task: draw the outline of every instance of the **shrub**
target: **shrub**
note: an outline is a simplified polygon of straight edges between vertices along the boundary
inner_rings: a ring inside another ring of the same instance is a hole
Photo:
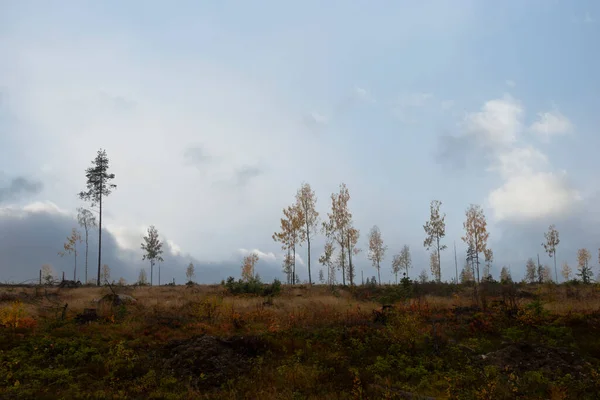
[[[260,296],[273,296],[279,294],[281,291],[281,283],[279,280],[275,279],[271,285],[262,283],[259,277],[254,277],[248,280],[239,279],[237,282],[233,277],[229,276],[226,282],[222,282],[223,286],[227,289],[229,293],[236,295],[237,294],[252,294]]]

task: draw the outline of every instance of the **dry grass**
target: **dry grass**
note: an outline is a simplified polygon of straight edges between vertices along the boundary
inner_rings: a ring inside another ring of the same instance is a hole
[[[219,285],[198,285],[191,287],[182,286],[142,287],[114,287],[117,293],[130,295],[137,300],[136,313],[142,313],[149,310],[163,314],[179,313],[183,310],[192,308],[211,299],[218,299],[218,306],[224,311],[234,312],[243,315],[255,314],[261,310],[268,309],[267,313],[272,317],[285,318],[290,315],[300,315],[309,316],[318,324],[318,317],[341,315],[358,311],[366,314],[381,307],[378,303],[355,300],[349,290],[340,289],[334,297],[329,288],[321,286],[305,287],[284,287],[282,293],[274,299],[272,304],[265,304],[265,299],[261,297],[245,296],[231,296]],[[86,287],[71,289],[28,287],[0,287],[0,306],[12,299],[23,301],[27,314],[33,317],[48,316],[48,310],[68,304],[67,311],[69,316],[80,313],[86,308],[97,308],[97,301],[105,295],[112,293],[109,287]],[[548,312],[561,315],[573,312],[591,312],[600,310],[600,287],[595,285],[587,287],[550,287],[546,286],[532,287],[532,291],[538,294]],[[446,310],[456,306],[467,306],[474,303],[469,289],[461,293],[446,297],[427,295],[422,300],[433,310]],[[521,304],[526,304],[532,300],[522,300]]]

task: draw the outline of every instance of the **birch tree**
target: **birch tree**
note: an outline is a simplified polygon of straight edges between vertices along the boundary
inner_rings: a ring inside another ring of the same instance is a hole
[[[554,259],[554,265],[556,282],[558,282],[558,277],[556,255],[556,248],[560,242],[559,233],[556,229],[555,225],[553,224],[549,226],[548,232],[544,233],[545,241],[542,245],[549,256]]]
[[[156,262],[156,261],[163,262],[164,260],[162,257],[163,252],[162,248],[163,244],[159,237],[158,232],[154,225],[152,225],[148,228],[147,235],[143,237],[143,241],[141,245],[141,249],[145,251],[142,257],[143,260],[149,260],[151,268],[150,284],[152,287],[153,281],[153,268]]]
[[[486,280],[491,278],[491,271],[493,259],[493,252],[490,248],[486,248],[484,252],[485,261],[484,274],[484,279],[487,279]]]
[[[385,257],[385,254],[387,250],[387,246],[384,244],[380,229],[376,225],[372,227],[372,228],[369,234],[369,245],[368,258],[372,263],[373,267],[377,270],[379,285],[381,285],[380,272],[381,263]]]
[[[350,226],[348,230],[347,239],[348,266],[347,271],[347,277],[350,282],[350,286],[354,286],[354,279],[356,276],[355,269],[352,257],[357,255],[362,251],[357,246],[360,235],[360,231],[352,226]]]
[[[301,222],[302,228],[300,232],[300,243],[307,242],[307,252],[308,270],[309,284],[312,285],[311,264],[311,240],[317,232],[319,224],[319,214],[316,210],[316,204],[317,198],[314,191],[313,191],[308,183],[303,183],[296,195],[297,206],[301,212],[300,214],[302,218]]]
[[[332,286],[335,282],[335,264],[333,258],[334,251],[335,249],[333,243],[329,240],[325,245],[323,254],[320,256],[319,261],[327,270],[327,284]]]
[[[424,246],[428,252],[432,247],[437,254],[435,259],[438,261],[438,266],[434,269],[436,272],[435,278],[439,283],[441,280],[441,256],[440,252],[446,249],[447,245],[441,245],[439,241],[445,237],[445,214],[440,215],[440,206],[442,205],[441,201],[433,200],[430,204],[430,218],[423,227],[427,236],[424,242]]]
[[[439,282],[438,278],[440,275],[440,270],[439,272],[440,265],[438,257],[438,253],[436,251],[432,251],[431,250],[429,259],[430,267],[430,272],[431,270],[433,276],[436,277],[436,281]]]
[[[579,271],[577,275],[580,276],[584,284],[588,284],[591,282],[593,275],[591,268],[589,266],[589,262],[591,259],[591,254],[587,249],[583,248],[578,250],[577,254],[578,266]]]
[[[63,250],[58,252],[59,256],[63,257],[68,254],[74,254],[74,271],[73,280],[77,281],[76,275],[77,273],[77,256],[78,252],[77,247],[77,243],[81,243],[82,239],[79,231],[73,227],[71,235],[67,239],[63,246]]]
[[[272,236],[273,240],[282,244],[282,249],[290,252],[292,262],[291,267],[292,284],[296,284],[296,247],[300,244],[300,240],[304,218],[301,208],[296,204],[295,204],[283,209],[284,219],[283,217],[280,221],[281,232],[275,232]]]
[[[485,252],[487,248],[487,243],[489,236],[489,232],[487,232],[487,222],[483,210],[479,205],[471,204],[469,208],[466,211],[466,221],[462,224],[466,234],[461,239],[473,250],[474,267],[478,284],[480,281],[480,269],[479,254]]]
[[[98,241],[97,285],[100,286],[101,270],[102,240],[102,226],[103,204],[103,198],[110,195],[117,185],[110,183],[115,177],[115,173],[108,173],[109,165],[109,160],[105,150],[101,149],[97,153],[96,157],[92,162],[92,166],[86,169],[87,189],[78,194],[80,199],[91,202],[91,207],[99,206]]]
[[[186,277],[189,283],[190,282],[191,282],[195,275],[195,268],[193,264],[193,263],[190,262],[190,263],[186,269]]]
[[[571,279],[572,275],[572,269],[567,262],[562,263],[561,274],[562,275],[565,282],[569,281]]]
[[[537,269],[536,264],[532,257],[527,260],[526,267],[525,280],[529,283],[535,283],[537,279]]]
[[[396,284],[398,284],[398,274],[400,270],[404,269],[406,273],[406,277],[409,277],[408,270],[412,266],[412,262],[409,245],[404,245],[400,253],[395,255],[392,262],[392,271],[396,278]]]
[[[81,207],[76,210],[78,211],[77,218],[79,225],[83,228],[85,237],[85,283],[88,284],[88,270],[89,236],[90,230],[97,226],[96,219],[90,210]]]
[[[244,257],[242,265],[242,280],[249,281],[255,278],[255,267],[260,257],[255,253],[253,252],[248,255]]]
[[[507,283],[512,281],[512,279],[509,271],[507,267],[505,266],[503,266],[500,273],[500,279],[501,283]]]
[[[346,185],[344,183],[340,184],[339,193],[333,193],[331,196],[331,212],[327,214],[328,220],[322,223],[322,227],[325,234],[329,240],[337,245],[339,254],[336,259],[338,265],[342,272],[342,284],[346,286],[346,255],[348,248],[348,239],[350,229],[352,225],[352,215],[349,211],[348,207],[348,203],[350,199],[350,195]]]
[[[106,283],[110,283],[110,279],[111,271],[110,267],[106,264],[104,264],[102,268],[102,274],[101,272],[102,281]]]

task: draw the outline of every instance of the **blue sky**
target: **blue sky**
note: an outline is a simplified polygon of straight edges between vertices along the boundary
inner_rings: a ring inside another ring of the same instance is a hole
[[[83,172],[99,147],[107,148],[119,187],[107,202],[108,229],[123,251],[138,252],[142,233],[153,223],[183,258],[237,265],[245,249],[263,253],[263,275],[280,276],[281,250],[271,239],[283,207],[287,206],[302,181],[310,182],[318,194],[320,214],[326,215],[329,195],[344,181],[352,193],[351,209],[362,235],[360,246],[365,250],[367,231],[377,223],[391,249],[387,260],[406,243],[412,247],[416,274],[427,265],[422,229],[431,199],[440,199],[448,216],[447,244],[456,239],[460,260],[465,249],[460,239],[465,208],[471,203],[482,204],[490,223],[490,246],[496,250],[497,265],[525,265],[526,258],[538,254],[544,231],[551,222],[565,231],[563,260],[574,264],[577,247],[597,248],[591,222],[597,217],[595,169],[600,85],[598,51],[600,4],[593,1],[483,1],[287,2],[80,2],[0,2],[0,168],[6,187],[16,176],[43,182],[43,190],[0,199],[5,215],[22,212],[23,207],[68,215],[81,205],[75,195],[85,183]],[[451,252],[442,257],[443,278],[455,270]],[[133,277],[140,266],[124,263],[122,274]],[[363,254],[359,266],[367,273],[374,272]],[[172,264],[173,275],[183,276],[184,267]],[[5,271],[16,261],[4,258]]]

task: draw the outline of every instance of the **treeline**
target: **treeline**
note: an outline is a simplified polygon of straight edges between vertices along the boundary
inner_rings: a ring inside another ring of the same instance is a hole
[[[313,284],[312,273],[311,241],[320,233],[326,237],[323,253],[317,258],[321,266],[318,273],[320,282],[332,285],[339,283],[336,273],[341,271],[341,285],[355,285],[356,268],[352,258],[362,251],[358,244],[361,232],[354,226],[353,216],[349,208],[350,194],[346,184],[340,184],[338,192],[330,195],[330,210],[322,221],[316,208],[317,198],[309,183],[302,183],[295,196],[295,201],[283,210],[283,216],[280,221],[280,231],[273,234],[273,239],[280,243],[286,254],[283,261],[283,271],[289,284],[295,284],[299,281],[296,269],[296,256],[299,246],[307,245],[307,261],[308,283]],[[481,205],[471,204],[466,210],[463,224],[464,234],[461,239],[467,246],[466,256],[459,272],[458,259],[454,245],[455,275],[448,281],[458,283],[493,281],[492,272],[494,253],[488,244],[490,234],[487,227],[487,220]],[[429,218],[423,226],[425,236],[423,246],[429,253],[429,267],[434,281],[442,283],[441,264],[442,252],[448,248],[444,242],[446,234],[445,213],[441,213],[442,202],[434,199],[430,204]],[[555,225],[550,225],[544,236],[543,249],[554,262],[554,272],[549,266],[540,264],[538,255],[537,264],[531,257],[525,264],[524,282],[559,282],[556,256],[560,238]],[[368,233],[367,256],[377,273],[377,283],[381,285],[381,269],[387,259],[388,247],[378,226],[374,225]],[[591,256],[587,249],[579,249],[577,255],[578,264],[576,275],[566,261],[560,268],[564,281],[580,278],[583,283],[593,282],[593,272],[589,264]],[[398,253],[391,256],[390,270],[397,284],[400,271],[407,277],[412,266],[411,248],[405,244]],[[499,275],[500,282],[512,282],[512,270],[502,265]],[[421,282],[429,281],[427,273],[424,269],[418,277]]]
[[[359,247],[360,231],[354,226],[353,217],[349,207],[350,194],[346,184],[340,184],[338,192],[330,195],[330,211],[322,219],[317,209],[317,198],[309,183],[302,183],[295,195],[295,202],[283,209],[283,216],[280,220],[280,230],[272,235],[273,240],[279,243],[285,254],[282,267],[288,284],[296,284],[300,282],[296,264],[298,249],[306,244],[308,284],[314,283],[312,263],[311,245],[317,235],[322,234],[326,239],[324,249],[317,259],[321,267],[318,272],[318,282],[325,284],[356,285],[356,264],[352,259],[363,250]],[[74,255],[73,279],[77,281],[77,268],[78,244],[85,240],[85,282],[88,283],[88,240],[93,228],[98,228],[98,256],[96,285],[110,282],[110,268],[106,265],[102,266],[102,225],[103,199],[118,187],[112,181],[116,175],[109,172],[109,160],[105,150],[100,149],[89,168],[85,169],[86,189],[78,194],[79,199],[90,202],[90,208],[78,208],[77,221],[83,229],[84,237],[77,228],[73,228],[59,255]],[[460,271],[454,245],[455,275],[450,282],[473,282],[477,284],[485,280],[492,280],[492,270],[494,254],[488,244],[489,236],[486,217],[480,205],[472,204],[465,210],[464,235],[460,238],[467,246],[466,257]],[[429,253],[429,264],[433,282],[442,282],[441,265],[442,252],[448,247],[444,242],[446,234],[445,213],[441,213],[442,202],[434,199],[430,204],[430,216],[423,226],[425,236],[423,246]],[[543,249],[554,262],[554,280],[550,267],[530,259],[525,263],[525,282],[559,281],[556,256],[560,238],[555,225],[550,225],[544,236]],[[377,283],[381,285],[381,268],[387,263],[388,247],[378,226],[374,225],[368,233],[367,257],[376,271]],[[160,282],[160,264],[163,260],[162,242],[155,227],[151,225],[141,244],[143,252],[142,259],[150,262],[150,285],[153,285],[154,267],[158,261]],[[577,255],[578,264],[576,275],[566,262],[561,265],[561,274],[565,281],[578,277],[585,283],[593,282],[593,272],[590,266],[591,254],[587,249],[579,249]],[[389,264],[390,270],[397,284],[399,272],[408,277],[412,265],[411,248],[405,244],[398,253],[393,255]],[[255,267],[259,255],[252,253],[245,257],[242,264],[242,280],[249,281],[256,278]],[[500,281],[512,281],[511,270],[503,265],[499,275]],[[52,267],[46,264],[42,269],[43,279],[52,280]],[[148,284],[148,279],[146,271],[141,269],[137,284]],[[185,272],[189,283],[195,274],[194,265],[190,264]],[[428,281],[427,271],[423,270],[419,276],[420,281]],[[338,279],[337,272],[341,272],[341,283]]]

